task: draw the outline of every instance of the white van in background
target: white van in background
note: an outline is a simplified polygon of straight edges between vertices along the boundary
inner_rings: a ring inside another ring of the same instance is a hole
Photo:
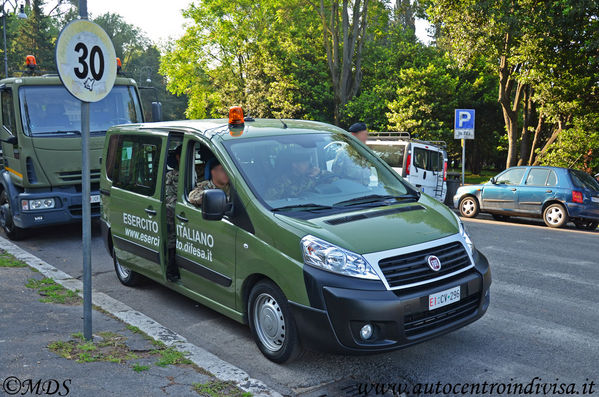
[[[411,184],[421,191],[433,197],[443,203],[447,192],[446,182],[447,170],[447,162],[446,143],[442,141],[423,141],[411,139],[408,132],[382,132],[374,133],[370,132],[366,143],[376,154]]]

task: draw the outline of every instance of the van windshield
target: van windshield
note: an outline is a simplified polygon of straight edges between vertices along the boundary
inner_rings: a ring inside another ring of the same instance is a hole
[[[402,168],[403,166],[404,157],[406,145],[404,144],[395,145],[385,144],[369,144],[368,145],[372,151],[390,166],[396,168]]]
[[[268,209],[275,211],[304,212],[318,213],[330,211],[337,212],[355,208],[355,206],[376,206],[393,204],[403,200],[418,199],[417,193],[402,182],[401,178],[384,166],[372,152],[357,144],[353,140],[341,133],[323,133],[321,134],[302,134],[255,138],[226,141],[225,146],[253,192]]]
[[[19,95],[22,121],[24,133],[30,136],[67,135],[79,135],[81,128],[81,103],[76,99],[62,86],[21,86],[19,90]],[[90,103],[90,133],[105,133],[112,125],[142,122],[141,109],[135,89],[131,86],[114,86],[110,93],[101,101]]]

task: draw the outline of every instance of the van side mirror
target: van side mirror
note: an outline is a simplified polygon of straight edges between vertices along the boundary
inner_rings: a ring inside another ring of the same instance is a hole
[[[18,144],[18,140],[16,136],[10,136],[10,137],[6,139],[2,139],[2,142],[5,142],[13,145],[17,145]]]
[[[217,221],[222,219],[224,215],[228,208],[226,195],[223,190],[219,189],[210,189],[203,192],[202,205],[202,215],[203,219]]]
[[[152,102],[152,121],[156,122],[161,121],[162,121],[162,106],[161,102],[154,101],[156,102]]]

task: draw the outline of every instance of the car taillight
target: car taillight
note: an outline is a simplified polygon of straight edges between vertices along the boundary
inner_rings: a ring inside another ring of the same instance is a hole
[[[583,203],[583,196],[582,192],[578,191],[572,191],[572,201],[576,203]]]
[[[405,174],[406,176],[410,175],[410,170],[411,158],[411,154],[408,154],[407,157],[406,161]]]
[[[444,161],[443,174],[443,181],[446,181],[447,179],[447,161]]]

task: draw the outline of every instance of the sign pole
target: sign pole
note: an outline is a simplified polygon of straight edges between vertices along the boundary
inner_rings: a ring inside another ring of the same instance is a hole
[[[81,203],[82,209],[83,287],[84,337],[87,341],[92,339],[92,288],[91,265],[91,215],[90,160],[89,146],[90,134],[90,103],[100,101],[110,93],[116,80],[117,69],[116,56],[113,44],[106,32],[98,25],[88,20],[87,5],[87,0],[79,0],[79,12],[80,18],[72,21],[63,28],[56,42],[56,63],[60,79],[68,92],[81,102],[81,142],[82,146],[81,177],[82,188]]]
[[[83,262],[83,285],[84,337],[87,341],[92,339],[92,296],[91,263],[91,220],[90,187],[89,145],[89,116],[89,110],[90,106],[88,102],[81,100],[81,129],[82,151],[82,230]],[[80,0],[79,5],[80,16],[83,20],[88,18],[87,9],[87,0]]]
[[[465,154],[466,152],[465,139],[463,139],[461,140],[462,146],[462,176],[461,185],[464,186],[465,182]]]

